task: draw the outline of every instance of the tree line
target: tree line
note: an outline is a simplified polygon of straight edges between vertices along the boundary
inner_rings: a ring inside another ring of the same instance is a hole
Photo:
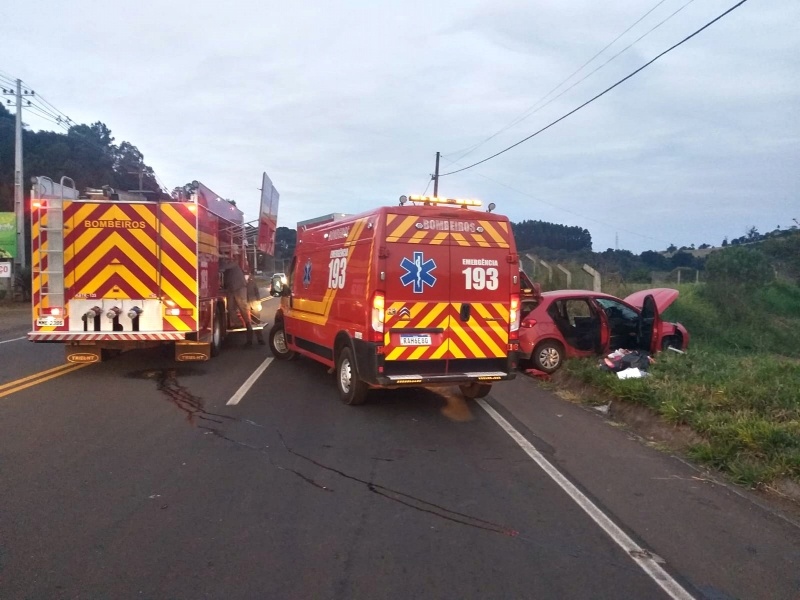
[[[23,157],[26,191],[32,176],[46,176],[58,182],[62,176],[71,177],[80,191],[88,187],[98,188],[107,185],[117,190],[138,190],[140,171],[142,176],[142,189],[153,192],[155,197],[160,197],[163,192],[156,179],[153,169],[144,163],[144,156],[135,145],[126,141],[116,144],[110,129],[100,121],[90,125],[74,125],[65,133],[23,130]],[[15,115],[0,104],[0,211],[13,211],[14,182]]]

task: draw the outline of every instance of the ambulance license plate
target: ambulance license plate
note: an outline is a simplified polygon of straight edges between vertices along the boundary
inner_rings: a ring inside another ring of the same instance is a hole
[[[432,342],[429,334],[424,334],[404,335],[400,334],[400,345],[405,346],[430,346]]]

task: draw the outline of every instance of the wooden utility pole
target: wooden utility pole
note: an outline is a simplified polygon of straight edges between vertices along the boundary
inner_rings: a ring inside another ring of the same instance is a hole
[[[434,183],[433,193],[434,197],[438,197],[438,188],[439,172],[439,168],[440,152],[437,151],[436,153],[435,172],[433,177]]]
[[[24,202],[23,159],[22,116],[22,80],[16,79],[16,112],[15,167],[14,193],[17,228],[17,243],[15,263],[18,267],[23,269],[27,266],[26,251],[25,218]]]

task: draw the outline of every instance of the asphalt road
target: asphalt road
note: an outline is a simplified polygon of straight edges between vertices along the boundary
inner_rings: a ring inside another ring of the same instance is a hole
[[[28,325],[0,311],[0,598],[670,598],[686,593],[698,598],[800,598],[800,528],[785,516],[704,477],[686,465],[647,446],[590,411],[558,399],[525,377],[496,385],[485,406],[462,400],[456,390],[400,390],[376,393],[362,408],[338,403],[332,376],[313,361],[271,362],[235,406],[226,404],[270,355],[266,348],[240,349],[241,337],[209,363],[182,365],[156,351],[134,351],[104,363],[61,370],[63,348],[18,340]],[[577,502],[533,459],[531,452],[555,467],[578,491]],[[528,453],[493,419],[491,411],[531,445]],[[607,517],[638,550],[598,524]],[[46,370],[46,375],[13,383]]]

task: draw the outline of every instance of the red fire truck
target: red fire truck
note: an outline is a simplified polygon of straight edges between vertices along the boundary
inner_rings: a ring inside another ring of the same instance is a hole
[[[31,195],[32,281],[32,329],[27,338],[34,342],[64,343],[69,362],[97,362],[110,352],[172,344],[178,361],[200,361],[219,353],[226,333],[241,329],[243,323],[229,323],[225,295],[220,286],[220,259],[236,260],[246,270],[244,223],[242,211],[197,181],[168,201],[147,200],[143,195],[118,192],[108,187],[79,194],[71,179],[64,177],[58,185],[47,177],[37,177]]]
[[[297,244],[286,285],[274,280],[273,287],[282,297],[269,338],[274,357],[286,359],[301,354],[334,368],[340,396],[346,404],[361,404],[369,388],[458,384],[466,397],[485,397],[494,381],[514,378],[520,319],[519,261],[508,218],[494,213],[469,209],[480,207],[480,201],[402,196],[400,206],[382,208],[356,216],[331,215],[298,225]]]

